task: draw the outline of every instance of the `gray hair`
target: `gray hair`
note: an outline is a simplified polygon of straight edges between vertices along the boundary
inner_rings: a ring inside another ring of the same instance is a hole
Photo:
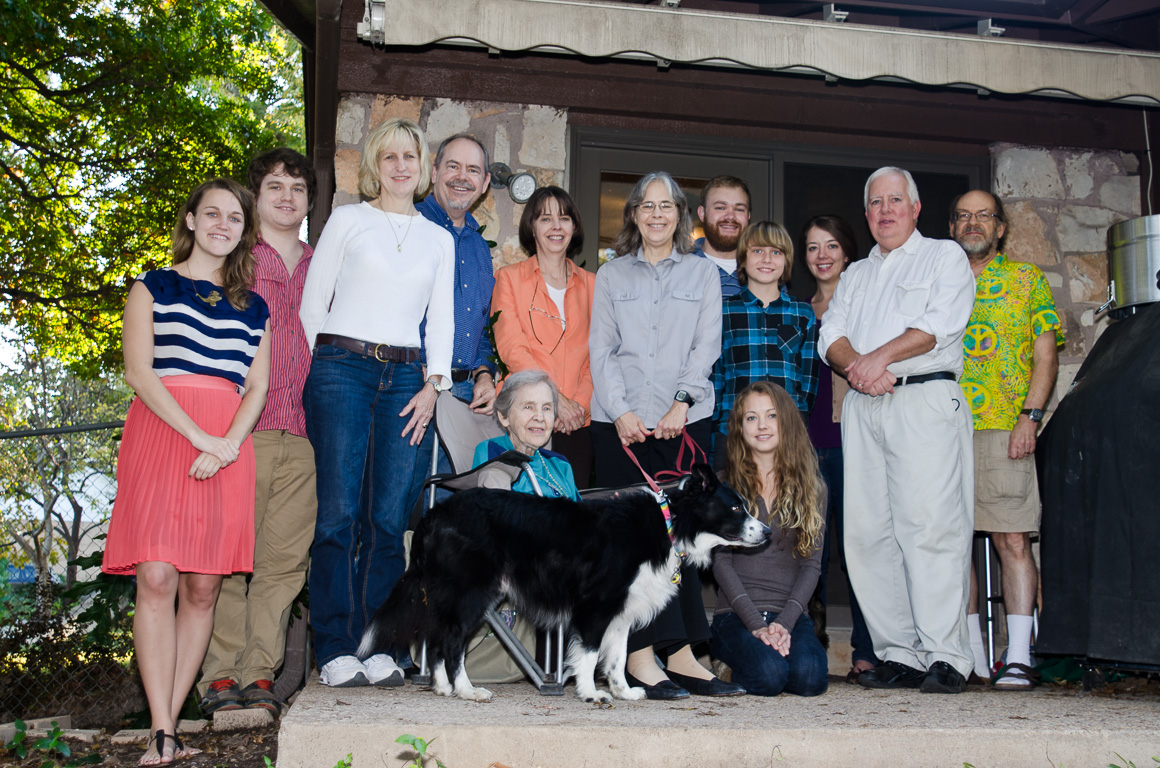
[[[490,163],[488,150],[478,138],[469,133],[461,132],[447,138],[442,141],[435,155],[434,165],[437,167],[441,164],[446,149],[449,144],[460,139],[466,139],[476,144],[481,151],[484,159],[483,166],[483,171],[485,175],[489,174]]]
[[[498,422],[499,415],[508,420],[510,411],[520,390],[528,386],[544,383],[549,385],[552,393],[552,402],[554,412],[558,407],[559,390],[548,373],[534,369],[527,369],[510,374],[504,378],[502,388],[494,402],[494,411]]]
[[[623,227],[614,242],[614,249],[618,256],[623,256],[637,251],[642,246],[642,237],[635,221],[635,211],[643,201],[648,187],[655,182],[661,182],[666,188],[667,193],[678,207],[678,221],[673,240],[677,252],[683,254],[691,253],[694,249],[692,238],[693,225],[689,215],[687,197],[670,174],[663,171],[654,171],[643,176],[636,184],[627,197],[623,214]]]
[[[911,203],[920,203],[918,188],[913,177],[907,170],[897,167],[889,166],[880,168],[872,173],[867,180],[864,190],[864,208],[868,211],[869,201],[869,193],[872,183],[879,178],[891,174],[897,174],[903,177],[907,183],[907,193]]]

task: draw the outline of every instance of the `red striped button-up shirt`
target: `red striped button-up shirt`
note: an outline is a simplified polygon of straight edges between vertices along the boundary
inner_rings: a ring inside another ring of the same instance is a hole
[[[305,420],[302,402],[303,387],[310,368],[311,354],[299,316],[301,299],[313,251],[310,245],[302,242],[303,254],[291,276],[278,252],[260,236],[253,250],[256,261],[255,290],[267,302],[271,315],[271,372],[266,404],[254,430],[286,430],[297,436],[306,437]]]

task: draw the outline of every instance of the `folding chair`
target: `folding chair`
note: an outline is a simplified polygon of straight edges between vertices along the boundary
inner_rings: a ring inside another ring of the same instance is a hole
[[[475,414],[468,405],[448,392],[442,392],[436,404],[435,423],[435,448],[432,455],[431,475],[425,482],[420,505],[425,495],[428,509],[434,505],[437,488],[454,491],[477,487],[508,488],[526,470],[537,496],[544,496],[529,465],[530,458],[522,453],[510,451],[475,469],[471,469],[475,447],[481,442],[504,434],[493,417]],[[485,621],[507,652],[543,695],[564,695],[564,624],[545,632],[545,667],[541,666],[492,606],[485,614]],[[425,642],[420,653],[420,671],[412,677],[414,684],[431,685]],[[441,445],[446,450],[454,475],[437,474],[438,453]]]

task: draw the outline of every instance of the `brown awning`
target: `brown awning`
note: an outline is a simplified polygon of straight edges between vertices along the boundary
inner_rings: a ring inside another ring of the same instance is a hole
[[[843,80],[891,80],[938,86],[971,87],[997,93],[1066,96],[1098,101],[1127,101],[1155,106],[1160,103],[1160,54],[1154,53],[827,22],[578,0],[366,0],[367,14],[358,31],[361,39],[393,46],[423,46],[440,43],[477,45],[500,51],[549,51],[593,57],[627,57],[657,60],[661,67],[673,62],[816,74]]]

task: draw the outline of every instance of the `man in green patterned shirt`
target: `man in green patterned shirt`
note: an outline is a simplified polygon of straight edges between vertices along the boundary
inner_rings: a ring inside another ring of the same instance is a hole
[[[1008,633],[1007,667],[995,680],[995,687],[1030,691],[1030,639],[1039,578],[1030,547],[1030,533],[1039,531],[1040,507],[1034,460],[1037,433],[1058,371],[1057,345],[1064,343],[1050,289],[1041,270],[1034,265],[1010,261],[999,250],[1007,228],[1001,200],[986,191],[975,190],[960,196],[951,205],[950,234],[966,252],[976,279],[976,301],[964,338],[964,370],[960,382],[972,410],[974,425],[975,475],[975,530],[989,532],[1000,559]],[[977,582],[972,563],[968,624],[977,675],[985,679],[990,676],[979,623]]]

